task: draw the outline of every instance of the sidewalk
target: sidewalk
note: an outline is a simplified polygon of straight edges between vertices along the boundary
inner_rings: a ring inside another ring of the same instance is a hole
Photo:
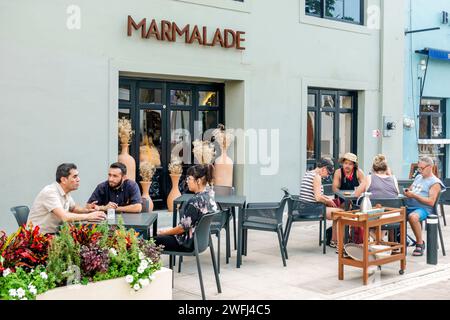
[[[289,240],[287,267],[283,267],[278,245],[276,233],[248,231],[248,255],[243,257],[242,268],[236,269],[236,251],[232,250],[230,264],[225,264],[225,232],[222,232],[221,273],[222,295],[217,292],[209,250],[201,255],[202,269],[207,299],[261,299],[265,300],[276,299],[386,299],[437,299],[450,296],[450,256],[443,257],[439,250],[439,265],[435,266],[426,264],[426,254],[422,257],[411,257],[413,248],[408,248],[407,267],[405,275],[399,276],[400,263],[396,262],[382,266],[382,270],[377,272],[369,278],[369,286],[363,286],[361,268],[345,267],[345,280],[339,282],[337,271],[337,255],[334,249],[327,247],[327,253],[323,256],[319,241],[319,222],[315,223],[294,223]],[[175,271],[174,299],[201,299],[196,263],[194,257],[184,257],[181,274]],[[159,228],[171,227],[172,214],[162,210],[159,214]],[[450,226],[444,227],[442,223],[446,250],[450,251]],[[417,297],[413,289],[418,287],[429,288]],[[163,256],[164,265],[168,266],[168,258]],[[215,248],[218,240],[213,237]],[[450,209],[446,208],[447,215]]]

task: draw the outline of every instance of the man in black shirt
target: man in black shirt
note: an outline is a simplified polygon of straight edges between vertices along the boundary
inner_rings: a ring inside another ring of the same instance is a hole
[[[88,201],[87,207],[95,210],[106,211],[110,208],[112,208],[119,212],[130,213],[140,213],[142,210],[142,199],[138,184],[135,182],[126,178],[127,169],[124,164],[118,162],[112,164],[109,169],[108,176],[108,180],[99,184],[94,191]]]

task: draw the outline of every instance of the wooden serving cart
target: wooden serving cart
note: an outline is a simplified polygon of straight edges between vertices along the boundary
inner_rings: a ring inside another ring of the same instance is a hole
[[[406,211],[405,207],[397,208],[389,208],[385,207],[385,212],[371,214],[358,212],[359,210],[339,212],[333,212],[333,220],[337,220],[338,250],[338,276],[339,280],[344,280],[344,265],[363,268],[363,282],[366,286],[368,282],[368,270],[369,266],[379,266],[396,261],[400,261],[400,274],[403,275],[406,268]],[[363,239],[363,260],[360,261],[344,257],[344,246],[345,226],[360,227],[364,228]],[[400,223],[400,243],[396,242],[388,242],[382,241],[382,225]],[[392,251],[391,255],[379,259],[375,258],[369,262],[369,256],[379,254],[386,251]],[[390,247],[384,249],[369,251],[369,245],[384,245]],[[375,242],[369,242],[369,229],[375,229],[376,238]],[[393,251],[400,249],[398,253]]]

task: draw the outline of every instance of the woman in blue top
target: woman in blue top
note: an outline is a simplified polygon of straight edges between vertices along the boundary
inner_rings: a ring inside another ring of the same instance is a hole
[[[435,162],[429,157],[421,157],[418,164],[419,175],[417,175],[411,187],[405,190],[404,194],[408,199],[406,200],[408,220],[416,238],[416,248],[413,252],[413,256],[422,256],[425,249],[425,244],[422,237],[421,221],[425,220],[432,211],[442,187],[445,190],[445,185],[433,174],[432,170]]]
[[[208,213],[217,211],[217,205],[214,199],[214,190],[208,186],[212,183],[213,171],[213,165],[196,165],[189,168],[187,172],[187,183],[190,191],[196,193],[193,197],[187,201],[180,212],[180,221],[177,227],[159,231],[155,241],[156,245],[163,245],[165,250],[170,251],[193,251],[193,235],[201,216]]]

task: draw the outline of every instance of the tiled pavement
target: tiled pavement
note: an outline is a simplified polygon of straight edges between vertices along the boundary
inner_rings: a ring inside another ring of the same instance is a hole
[[[450,299],[450,256],[443,257],[439,250],[439,266],[426,265],[426,257],[411,257],[412,247],[407,258],[407,270],[405,275],[399,276],[399,262],[382,266],[382,270],[376,272],[370,277],[368,286],[362,285],[362,272],[359,268],[345,267],[345,281],[339,281],[337,277],[337,256],[334,250],[328,247],[325,256],[318,245],[319,223],[294,223],[289,241],[287,267],[283,267],[276,234],[250,230],[248,234],[248,255],[243,257],[242,268],[236,269],[236,251],[232,250],[231,264],[225,264],[225,233],[222,231],[221,270],[220,278],[222,287],[222,294],[217,293],[209,250],[201,255],[203,275],[207,299],[227,299],[231,300],[244,299],[288,299],[292,300],[299,299]],[[185,256],[181,273],[175,272],[173,298],[195,300],[201,298],[195,258]],[[159,228],[171,227],[172,222],[172,214],[165,211],[159,211]],[[443,227],[446,250],[450,252],[450,226]],[[163,256],[164,265],[168,266],[168,258]],[[214,245],[218,246],[215,237],[213,237]],[[417,288],[420,288],[420,296],[417,295]]]

